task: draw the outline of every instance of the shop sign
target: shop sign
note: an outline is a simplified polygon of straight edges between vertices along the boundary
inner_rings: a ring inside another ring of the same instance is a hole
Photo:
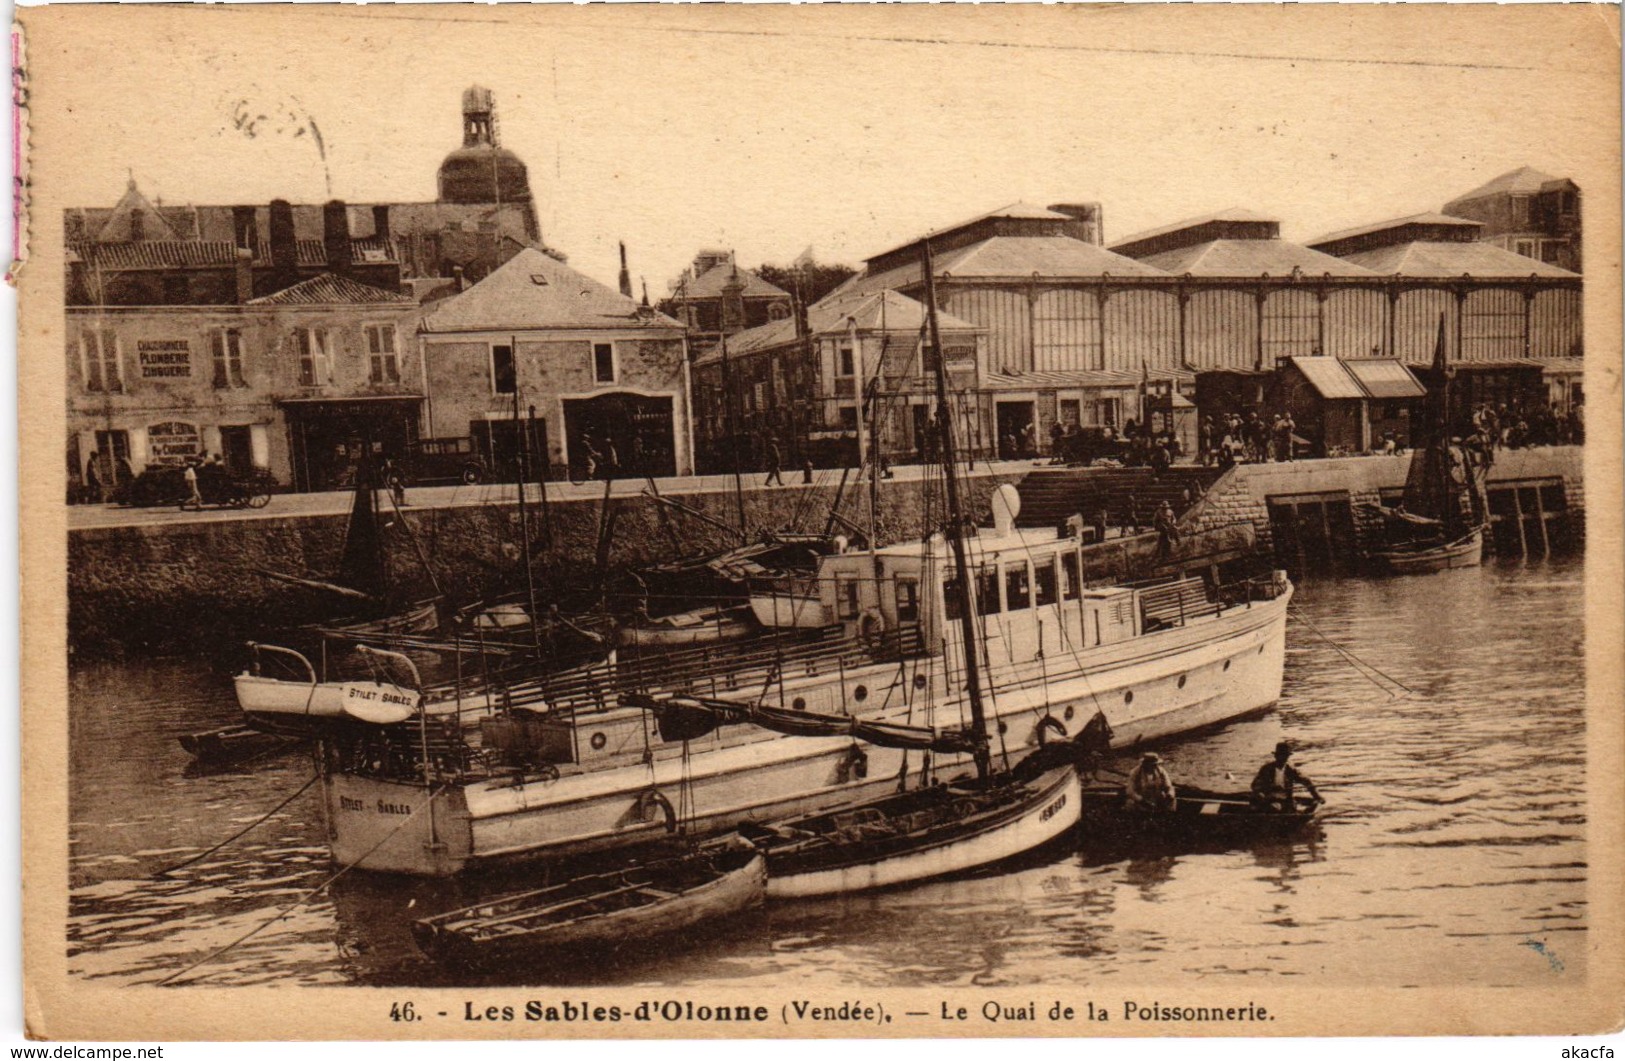
[[[182,422],[168,422],[152,425],[148,429],[148,445],[149,463],[170,466],[182,465],[202,455],[201,439],[197,426]]]
[[[141,379],[153,379],[190,378],[192,374],[190,345],[187,339],[168,340],[137,340],[137,357]]]

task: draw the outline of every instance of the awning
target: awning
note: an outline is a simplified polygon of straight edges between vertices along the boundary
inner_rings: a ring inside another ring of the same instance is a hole
[[[324,398],[311,397],[305,398],[287,398],[277,399],[277,404],[313,406],[320,405],[350,405],[359,403],[420,402],[425,399],[420,395],[361,395],[355,396]]]
[[[1342,363],[1371,399],[1403,399],[1423,397],[1426,393],[1426,389],[1402,362],[1394,359],[1348,359]]]
[[[1038,371],[1015,373],[987,373],[982,378],[982,390],[1028,391],[1040,388],[1071,389],[1104,388],[1118,389],[1139,387],[1148,377],[1142,372],[1099,370],[1075,370],[1071,371]],[[1195,373],[1188,370],[1163,368],[1149,370],[1149,382],[1163,382],[1194,383]]]
[[[1367,396],[1358,382],[1338,359],[1326,357],[1291,357],[1291,362],[1325,400],[1359,400]]]
[[[1543,375],[1550,376],[1584,375],[1584,359],[1576,357],[1565,357],[1548,359],[1542,362]]]

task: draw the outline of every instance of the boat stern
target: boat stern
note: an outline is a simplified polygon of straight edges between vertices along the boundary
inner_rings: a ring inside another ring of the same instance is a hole
[[[468,862],[471,848],[469,817],[460,787],[431,788],[413,784],[330,772],[324,779],[323,790],[331,854],[337,864],[372,871],[434,877],[451,876],[461,871]]]

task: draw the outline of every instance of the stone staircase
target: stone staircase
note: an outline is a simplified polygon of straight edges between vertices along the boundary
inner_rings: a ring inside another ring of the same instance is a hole
[[[1082,515],[1087,525],[1094,523],[1103,513],[1106,527],[1150,529],[1160,505],[1167,500],[1179,517],[1195,504],[1222,474],[1221,469],[1193,466],[1176,466],[1159,475],[1151,468],[1062,468],[1033,470],[1017,485],[1022,504],[1016,523],[1023,528],[1057,526],[1073,515]]]

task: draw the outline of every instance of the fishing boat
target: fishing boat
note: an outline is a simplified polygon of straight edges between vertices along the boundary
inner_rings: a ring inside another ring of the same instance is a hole
[[[1291,809],[1260,805],[1248,792],[1219,792],[1181,785],[1176,787],[1174,805],[1166,811],[1150,812],[1130,805],[1121,786],[1084,788],[1080,794],[1085,842],[1105,846],[1142,843],[1176,846],[1229,846],[1285,837],[1300,833],[1317,820],[1322,803],[1318,799],[1295,795]]]
[[[927,704],[940,724],[968,725],[973,709],[965,678],[972,665],[981,678],[986,726],[1013,760],[1103,713],[1124,747],[1219,723],[1270,707],[1280,696],[1290,584],[1283,571],[1222,586],[1198,576],[1086,587],[1081,576],[1082,535],[1072,528],[1018,528],[1019,495],[1002,486],[992,507],[992,526],[945,531],[940,510],[917,541],[821,555],[816,586],[829,623],[823,628],[580,668],[573,683],[554,683],[506,744],[489,748],[465,725],[451,747],[421,751],[420,719],[373,727],[348,719],[329,736],[322,784],[334,861],[380,871],[440,877],[507,862],[561,858],[648,842],[672,830],[669,793],[686,786],[698,834],[823,812],[896,793],[898,779],[920,768],[922,752],[856,740],[849,731],[792,736],[740,719],[689,734],[642,707],[642,699],[703,698],[783,715],[846,716],[868,725],[920,725]],[[971,751],[932,752],[933,769],[944,778],[974,766]],[[954,545],[964,550],[968,576],[958,575]]]
[[[439,964],[468,967],[542,965],[585,954],[594,955],[667,936],[702,923],[739,914],[763,901],[767,876],[764,857],[752,847],[718,845],[685,856],[623,867],[612,871],[575,877],[546,887],[500,897],[414,922],[411,932],[420,951]]]
[[[1413,455],[1400,507],[1372,506],[1382,517],[1382,544],[1371,551],[1372,559],[1394,574],[1421,574],[1481,564],[1484,532],[1488,517],[1485,489],[1486,465],[1450,435],[1449,398],[1451,373],[1446,360],[1445,321],[1441,316],[1432,366],[1435,385],[1427,400],[1428,407],[1424,420],[1427,437]]]

